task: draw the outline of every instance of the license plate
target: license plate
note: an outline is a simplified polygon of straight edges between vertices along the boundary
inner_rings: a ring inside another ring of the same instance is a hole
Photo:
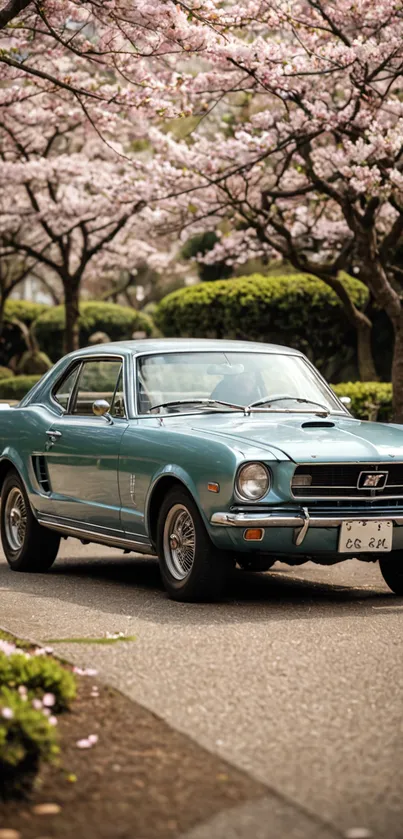
[[[393,521],[360,520],[362,521],[346,521],[342,523],[340,530],[338,552],[358,553],[363,552],[387,552],[392,550],[393,528]]]

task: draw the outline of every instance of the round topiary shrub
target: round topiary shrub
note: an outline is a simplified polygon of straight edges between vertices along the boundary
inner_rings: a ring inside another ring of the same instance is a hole
[[[22,375],[41,375],[48,371],[52,367],[52,363],[48,356],[44,352],[36,351],[27,351],[22,356],[17,365],[17,374]]]
[[[336,381],[347,376],[352,378],[357,377],[356,362],[356,334],[347,322],[343,307],[337,296],[325,283],[310,275],[263,276],[255,274],[246,277],[201,284],[176,291],[166,296],[160,303],[155,314],[155,323],[166,336],[229,338],[271,342],[291,346],[304,352],[319,368],[324,375]],[[342,278],[357,306],[363,308],[368,300],[368,292],[364,284],[344,274]]]
[[[109,336],[111,341],[131,339],[133,331],[143,331],[148,337],[152,332],[152,323],[149,317],[131,308],[109,303],[92,301],[94,302],[83,302],[80,306],[79,328],[80,332],[80,345],[85,346],[89,343],[89,339],[92,334],[98,332],[104,332]],[[35,334],[41,348],[54,361],[63,356],[63,336],[65,321],[65,313],[64,306],[58,306],[50,309],[39,317],[35,325]]]
[[[33,386],[42,377],[39,375],[21,376],[16,376],[6,379],[0,380],[0,400],[19,400],[23,398]]]
[[[13,371],[9,368],[8,367],[0,366],[0,380],[5,379],[7,379],[13,376],[15,376],[14,375]]]
[[[21,321],[29,327],[44,312],[51,308],[45,304],[40,304],[22,300],[8,300],[5,305],[4,322],[1,336],[0,337],[0,364],[7,366],[12,358],[20,356],[27,349],[24,337],[19,326],[12,321],[15,319]]]

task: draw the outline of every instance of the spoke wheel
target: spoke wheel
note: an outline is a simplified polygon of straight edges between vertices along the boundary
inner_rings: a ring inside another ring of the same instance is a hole
[[[182,504],[176,504],[171,508],[165,521],[164,534],[164,553],[168,569],[174,578],[179,581],[185,580],[187,576],[191,573],[195,557],[196,543],[195,526],[191,515],[188,509]]]
[[[25,502],[22,493],[18,487],[14,487],[10,492],[7,498],[5,510],[5,531],[7,540],[12,551],[18,551],[23,547],[25,538],[27,522],[27,512]]]
[[[5,477],[1,490],[0,523],[1,542],[5,556],[10,567],[13,571],[32,572],[42,573],[48,570],[54,562],[59,548],[60,536],[56,533],[40,525],[34,515],[24,483],[20,476],[14,469],[10,469]]]
[[[223,592],[229,571],[233,564],[225,552],[216,548],[210,538],[198,507],[194,500],[184,487],[177,485],[170,488],[162,502],[158,515],[156,539],[156,545],[159,558],[162,580],[165,588],[171,598],[184,602],[216,600]]]

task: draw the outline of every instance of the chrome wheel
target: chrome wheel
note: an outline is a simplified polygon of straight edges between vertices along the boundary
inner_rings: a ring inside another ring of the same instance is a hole
[[[17,487],[13,487],[10,491],[7,497],[6,502],[4,520],[6,537],[9,545],[12,551],[19,551],[23,546],[25,538],[27,519],[27,515],[25,503],[21,490]]]
[[[167,567],[172,576],[177,580],[182,581],[190,574],[194,563],[196,542],[195,535],[195,528],[193,520],[189,510],[183,504],[175,504],[169,511],[165,520],[163,540],[164,554]]]

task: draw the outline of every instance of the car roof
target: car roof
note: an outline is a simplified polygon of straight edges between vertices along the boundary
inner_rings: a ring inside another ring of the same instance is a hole
[[[90,346],[74,352],[71,356],[78,357],[89,354],[100,355],[110,352],[120,353],[126,355],[132,354],[136,355],[150,353],[158,353],[178,351],[182,352],[189,351],[221,351],[225,350],[289,354],[296,355],[303,355],[298,350],[281,345],[248,341],[219,339],[168,338],[154,339],[145,339],[111,342]]]

